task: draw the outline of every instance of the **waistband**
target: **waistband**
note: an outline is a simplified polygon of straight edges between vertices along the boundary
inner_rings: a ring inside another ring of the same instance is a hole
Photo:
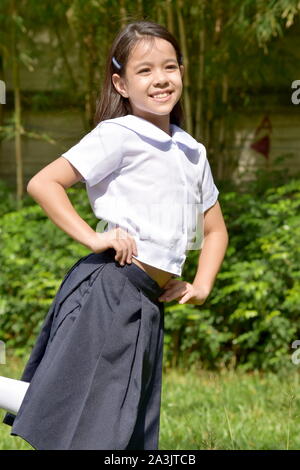
[[[136,287],[144,292],[145,294],[150,300],[159,304],[164,304],[158,300],[158,297],[164,293],[164,289],[160,287],[158,283],[152,278],[142,269],[134,263],[129,264],[125,263],[122,267],[115,259],[116,251],[112,248],[110,248],[105,251],[97,254],[93,253],[97,257],[105,262],[114,263],[116,269],[120,269],[121,273],[128,277],[128,278],[132,283]]]

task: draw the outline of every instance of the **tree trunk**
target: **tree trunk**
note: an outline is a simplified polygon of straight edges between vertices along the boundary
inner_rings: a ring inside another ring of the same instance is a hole
[[[59,25],[54,21],[53,20],[52,24],[55,35],[58,42],[59,49],[61,54],[61,57],[64,63],[67,72],[70,78],[72,86],[74,87],[74,91],[78,89],[78,84],[76,80],[71,66],[69,61],[67,52],[65,49],[63,40],[59,29]]]
[[[226,167],[226,157],[225,152],[226,144],[225,139],[226,141],[226,135],[225,114],[225,110],[227,106],[228,100],[228,73],[224,73],[222,80],[222,111],[219,128],[219,148],[217,164],[217,177],[220,181],[224,176],[224,170]]]
[[[183,81],[184,83],[183,91],[184,97],[184,108],[186,128],[187,132],[191,134],[193,133],[192,122],[191,108],[190,93],[189,65],[188,52],[186,40],[185,27],[183,18],[182,14],[183,6],[183,0],[176,0],[176,9],[178,17],[179,35],[183,57],[184,73]]]
[[[85,94],[85,115],[87,126],[88,126],[86,130],[88,130],[92,127],[93,119],[93,114],[94,110],[93,105],[93,57],[92,59],[93,38],[92,31],[89,31],[85,37],[84,42],[86,46],[86,78],[87,88]]]
[[[157,6],[157,20],[158,24],[162,24],[164,23],[164,19],[163,10],[161,3],[160,2]]]
[[[207,114],[206,133],[206,139],[208,148],[208,152],[212,161],[216,159],[216,157],[219,159],[221,158],[218,154],[219,144],[218,140],[219,136],[217,132],[216,125],[216,111],[218,107],[215,101],[217,94],[217,86],[218,82],[214,79],[209,83],[208,96],[208,101],[207,106],[208,110]],[[221,34],[223,23],[223,5],[221,0],[216,0],[213,5],[214,10],[216,13],[215,22],[212,41],[212,46],[213,50],[220,47],[221,39]]]
[[[16,183],[17,207],[19,210],[22,206],[22,199],[24,191],[23,186],[23,169],[22,156],[21,135],[22,131],[21,120],[21,101],[20,88],[19,67],[18,54],[17,39],[15,18],[17,15],[17,11],[15,3],[15,0],[11,0],[11,7],[12,14],[11,25],[11,46],[12,68],[12,76],[14,99],[14,114],[15,136],[14,135],[15,143],[16,178]]]
[[[141,17],[139,18],[143,18],[144,12],[143,4],[143,0],[137,0],[137,9],[138,15]]]
[[[204,8],[202,3],[201,11],[200,16],[201,14],[201,27],[199,35],[199,76],[197,80],[197,96],[195,118],[195,138],[200,141],[203,141],[204,137],[204,131],[203,100],[204,76],[205,45],[205,33],[203,17],[203,10]]]
[[[3,57],[0,53],[0,80],[4,82],[4,94],[3,99],[0,103],[0,126],[2,126],[4,121],[4,105],[6,101],[6,92],[5,85],[4,70],[3,61]],[[1,146],[1,142],[0,140],[0,144]],[[2,99],[2,96],[1,97]]]
[[[174,25],[174,18],[172,4],[172,0],[167,0],[167,4],[166,8],[167,14],[167,29],[171,32],[169,33],[174,34],[175,30]]]
[[[207,99],[205,117],[205,137],[204,137],[206,148],[207,146],[207,152],[210,156],[213,155],[214,150],[213,137],[213,125],[214,109],[216,85],[215,80],[211,80],[207,92],[208,97]]]
[[[120,18],[121,24],[121,28],[124,28],[126,26],[127,20],[127,13],[125,4],[125,0],[120,0],[120,12],[121,20]]]

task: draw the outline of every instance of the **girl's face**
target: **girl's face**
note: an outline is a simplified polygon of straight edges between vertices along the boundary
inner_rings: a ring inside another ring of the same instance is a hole
[[[153,37],[153,42],[145,40],[139,41],[129,55],[124,78],[122,78],[117,74],[113,74],[112,79],[116,90],[124,97],[128,98],[131,105],[133,114],[148,120],[163,128],[168,129],[169,123],[169,115],[173,108],[180,98],[182,90],[183,65],[178,65],[175,49],[171,43],[161,38]]]

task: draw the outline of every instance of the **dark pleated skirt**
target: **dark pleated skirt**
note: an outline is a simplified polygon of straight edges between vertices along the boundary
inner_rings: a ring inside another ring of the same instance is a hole
[[[109,249],[99,254],[92,253],[78,260],[68,271],[61,284],[45,319],[21,378],[30,383],[17,415],[7,412],[2,422],[11,426],[11,435],[19,435],[37,450],[87,450],[158,449],[162,377],[164,318],[164,304],[157,300],[164,290],[146,273],[134,263],[121,266],[115,259],[115,250]]]

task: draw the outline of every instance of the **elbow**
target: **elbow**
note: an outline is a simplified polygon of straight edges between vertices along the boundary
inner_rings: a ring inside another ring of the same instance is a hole
[[[58,185],[60,184],[57,182],[44,177],[45,176],[36,175],[31,178],[27,184],[26,189],[27,193],[36,200],[41,197],[45,194],[45,190],[50,189],[54,183]]]
[[[26,188],[27,193],[32,197],[35,198],[35,196],[41,192],[43,192],[45,188],[45,184],[46,182],[41,180],[41,178],[37,176],[33,176],[29,181]]]
[[[32,182],[32,177],[27,184],[26,189],[27,193],[30,194]]]
[[[229,244],[229,234],[226,226],[225,225],[224,223],[224,227],[223,231],[224,237],[226,248],[226,250]]]
[[[26,190],[28,194],[32,196],[33,190],[33,188],[36,182],[35,177],[34,177],[30,179],[26,187]]]
[[[229,238],[229,235],[227,230],[226,233],[226,249],[227,249],[229,245],[229,240],[230,242]]]
[[[225,236],[228,242],[229,242],[229,235],[228,230],[224,222],[224,230]]]

